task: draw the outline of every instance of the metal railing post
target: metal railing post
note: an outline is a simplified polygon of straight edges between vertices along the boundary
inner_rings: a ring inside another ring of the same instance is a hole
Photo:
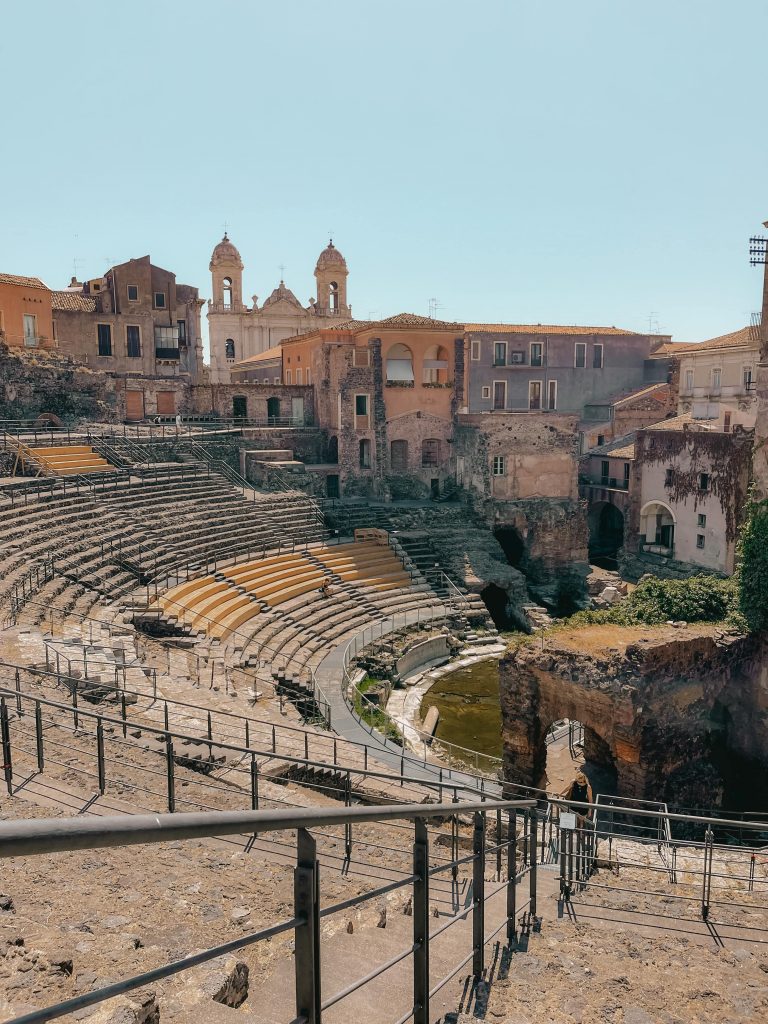
[[[103,796],[105,792],[105,763],[104,740],[103,723],[100,717],[97,722],[97,728],[96,732],[97,744],[98,783],[99,793]]]
[[[321,1024],[321,983],[319,911],[319,868],[314,837],[305,829],[300,827],[297,832],[297,863],[294,873],[294,915],[302,922],[295,928],[295,969],[296,1017],[304,1020],[308,1024]]]
[[[413,873],[415,877],[413,893],[413,943],[415,947],[413,957],[413,1024],[430,1024],[429,1014],[429,864],[428,835],[426,821],[422,818],[416,818],[414,822],[415,827],[413,851]]]
[[[530,864],[530,916],[533,920],[536,916],[537,873],[537,810],[534,806],[529,813],[531,837],[530,844],[531,855]]]
[[[251,753],[250,773],[251,787],[251,806],[253,810],[259,810],[259,789],[258,766],[255,753]]]
[[[516,878],[517,874],[516,865],[517,844],[516,829],[517,820],[516,811],[512,810],[508,815],[507,858],[507,873],[506,906],[507,925],[506,932],[508,945],[517,940],[516,924]]]
[[[172,739],[170,733],[166,733],[165,739],[166,743],[166,760],[167,782],[167,795],[168,811],[172,814],[175,810],[175,781],[174,758],[174,751]]]
[[[477,810],[474,815],[473,842],[473,909],[472,920],[473,942],[473,975],[476,981],[481,978],[484,970],[485,916],[484,883],[485,855],[485,815]]]
[[[708,824],[705,836],[705,841],[703,867],[702,904],[701,908],[702,918],[705,922],[708,918],[710,907],[710,899],[712,876],[713,842],[713,831]]]
[[[12,759],[9,723],[7,703],[4,697],[0,699],[0,739],[2,747],[3,763],[3,768],[6,785],[9,797],[13,795]]]
[[[37,762],[38,772],[43,773],[44,769],[44,749],[42,711],[39,701],[35,704],[35,722]]]

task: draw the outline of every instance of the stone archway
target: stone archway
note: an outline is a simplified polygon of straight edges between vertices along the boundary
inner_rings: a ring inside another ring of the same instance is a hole
[[[623,545],[624,535],[624,516],[621,509],[611,502],[598,502],[591,507],[588,515],[589,537],[589,550],[590,558],[616,558],[619,550]]]

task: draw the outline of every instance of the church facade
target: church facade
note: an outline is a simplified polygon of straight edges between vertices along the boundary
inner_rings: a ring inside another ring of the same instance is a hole
[[[255,294],[250,306],[243,302],[242,283],[244,265],[237,249],[226,234],[214,248],[209,266],[212,277],[212,298],[208,304],[208,315],[211,361],[211,383],[230,384],[230,370],[235,364],[276,347],[284,340],[323,327],[330,327],[351,319],[351,310],[347,297],[348,270],[344,257],[332,242],[321,252],[314,271],[317,298],[311,298],[305,307],[282,280],[260,306]]]

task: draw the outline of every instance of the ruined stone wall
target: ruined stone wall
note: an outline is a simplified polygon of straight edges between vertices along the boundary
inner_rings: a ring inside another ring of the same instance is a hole
[[[292,417],[292,398],[302,398],[304,403],[304,422],[311,425],[314,421],[314,390],[311,386],[291,385],[268,385],[249,382],[243,382],[236,384],[223,384],[201,385],[192,388],[190,411],[201,416],[212,412],[223,418],[231,418],[234,413],[234,396],[242,396],[246,398],[247,418],[266,421],[268,416],[268,400],[275,397],[279,402],[279,417],[288,420]]]
[[[768,641],[727,635],[708,625],[683,628],[596,626],[550,634],[544,647],[534,643],[520,645],[503,659],[499,670],[506,774],[510,781],[537,782],[543,773],[546,757],[546,732],[552,722],[565,717],[584,723],[589,741],[587,755],[617,772],[617,794],[703,807],[742,802],[744,795],[738,775],[748,767],[759,775],[768,771]]]
[[[121,417],[113,380],[104,373],[93,370],[77,362],[46,353],[12,351],[0,343],[0,419],[33,419],[45,413],[53,414],[66,426],[74,425],[81,419],[102,420],[112,423]]]
[[[492,413],[484,416],[459,415],[455,434],[454,455],[458,461],[456,477],[467,490],[484,498],[492,497],[501,500],[514,500],[537,497],[576,500],[578,492],[578,423],[576,417],[545,413],[529,414]],[[502,457],[505,461],[503,474],[493,475],[494,457]]]

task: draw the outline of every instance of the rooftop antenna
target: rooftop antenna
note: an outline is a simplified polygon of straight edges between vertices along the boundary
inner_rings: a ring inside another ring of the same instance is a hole
[[[648,334],[660,334],[659,318],[658,320],[659,314],[655,311],[650,311],[648,318]]]
[[[429,301],[429,319],[435,319],[435,315],[437,310],[442,307],[439,301],[436,297],[432,297]]]

